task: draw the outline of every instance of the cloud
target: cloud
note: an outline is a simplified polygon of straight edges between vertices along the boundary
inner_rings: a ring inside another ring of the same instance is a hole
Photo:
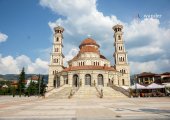
[[[21,67],[25,67],[26,73],[39,74],[39,73],[42,74],[47,74],[48,72],[48,62],[46,61],[44,61],[39,58],[37,58],[33,63],[30,58],[24,55],[21,55],[15,58],[11,57],[13,56],[8,56],[2,57],[4,56],[0,55],[0,74],[19,74],[21,69],[23,68]]]
[[[131,72],[134,73],[149,72],[162,73],[163,71],[167,71],[167,68],[169,71],[170,59],[159,59],[157,60],[145,62],[132,62],[134,61],[130,62],[130,64]]]
[[[75,47],[74,49],[73,47],[65,57],[64,60],[64,65],[67,66],[67,61],[71,60],[76,54],[77,56],[78,50],[79,52],[78,48]]]
[[[5,34],[0,32],[0,42],[5,42],[7,40],[8,36]]]
[[[112,26],[118,24],[122,24],[124,27],[123,32],[124,30],[124,38],[126,46],[128,53],[130,63],[132,68],[136,68],[134,67],[139,64],[142,71],[148,70],[147,66],[151,65],[155,65],[154,67],[156,71],[160,71],[156,68],[161,68],[161,70],[166,71],[170,71],[170,67],[165,66],[164,70],[161,65],[166,64],[166,60],[170,59],[169,55],[170,47],[169,48],[170,40],[170,28],[159,27],[161,23],[159,19],[147,18],[143,19],[140,21],[135,20],[135,19],[128,23],[126,23],[120,20],[114,15],[105,16],[104,14],[97,9],[97,0],[75,0],[71,1],[67,0],[40,0],[40,5],[50,9],[57,14],[63,16],[55,21],[49,21],[49,25],[52,30],[54,26],[60,25],[65,28],[64,37],[64,49],[63,49],[66,56],[73,57],[69,51],[79,45],[81,41],[86,38],[88,34],[91,34],[93,39],[95,39],[101,46],[100,51],[108,58],[113,62],[112,54],[114,53],[113,43],[114,43]],[[140,59],[145,59],[143,63],[141,63]],[[132,74],[138,71],[132,70]],[[160,62],[161,64],[155,64]],[[153,59],[150,58],[155,58]]]

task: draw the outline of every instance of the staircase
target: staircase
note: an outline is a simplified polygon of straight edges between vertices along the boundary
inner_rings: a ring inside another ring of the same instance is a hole
[[[80,87],[78,91],[76,92],[72,98],[75,99],[82,99],[80,98],[84,99],[89,98],[87,99],[92,98],[99,98],[99,94],[95,88],[96,87]]]
[[[122,97],[123,98],[127,98],[127,96],[126,96],[122,93],[113,89],[114,88],[108,87],[101,87],[103,88],[99,88],[103,90],[103,98],[118,98]]]
[[[57,90],[52,93],[52,94],[47,97],[49,98],[62,99],[68,99],[68,97],[70,94],[70,92],[72,88],[70,87],[63,87],[61,90],[57,91]]]

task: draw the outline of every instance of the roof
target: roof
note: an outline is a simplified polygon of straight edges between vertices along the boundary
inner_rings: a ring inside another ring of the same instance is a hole
[[[162,73],[161,75],[170,75],[170,72],[164,72],[166,73]]]
[[[114,26],[113,25],[113,30],[115,30],[115,28],[119,28],[123,29],[123,26],[118,24]]]
[[[90,38],[86,38],[88,39],[83,40],[80,45],[79,47],[80,49],[79,53],[72,59],[68,62],[70,62],[78,59],[81,53],[89,52],[98,53],[96,54],[100,55],[101,60],[102,59],[106,59],[107,60],[105,56],[101,55],[99,49],[100,46],[96,43],[96,41]]]
[[[136,75],[139,77],[148,77],[161,76],[159,75],[154,73],[148,72],[143,72],[143,73]]]
[[[96,48],[93,46],[85,46],[80,49],[80,53],[89,52],[94,52],[98,54],[99,54],[99,52],[98,48]]]
[[[64,31],[64,28],[60,26],[56,26],[55,28],[54,26],[54,30],[59,30]]]
[[[39,78],[39,76],[35,75],[31,77],[31,80],[38,80]]]
[[[71,66],[63,70],[63,72],[69,71],[82,70],[105,70],[112,71],[116,71],[114,68],[105,66],[95,66],[91,65],[87,65],[85,66]]]
[[[99,47],[100,47],[96,42],[96,41],[91,38],[85,38],[87,39],[83,40],[79,47],[80,48],[85,45],[95,45]]]

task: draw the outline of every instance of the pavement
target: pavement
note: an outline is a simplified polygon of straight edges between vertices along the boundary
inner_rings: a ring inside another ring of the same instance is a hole
[[[0,120],[111,120],[115,119],[120,120],[120,119],[125,120],[134,120],[132,119],[139,120],[147,119],[152,120],[170,120],[170,97],[165,97],[145,98],[124,98],[102,99],[98,98],[88,99],[61,99],[49,98],[27,97],[21,97],[21,98],[17,96],[13,98],[12,96],[0,96]]]

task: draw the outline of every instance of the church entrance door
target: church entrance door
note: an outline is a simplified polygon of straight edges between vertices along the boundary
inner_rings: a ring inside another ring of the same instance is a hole
[[[104,75],[100,74],[98,76],[98,85],[102,85],[103,86],[104,85],[103,76]]]
[[[91,87],[91,75],[90,74],[86,74],[85,77],[85,85],[90,85]]]
[[[77,74],[73,75],[73,85],[74,87],[78,87],[79,83],[79,79]]]

